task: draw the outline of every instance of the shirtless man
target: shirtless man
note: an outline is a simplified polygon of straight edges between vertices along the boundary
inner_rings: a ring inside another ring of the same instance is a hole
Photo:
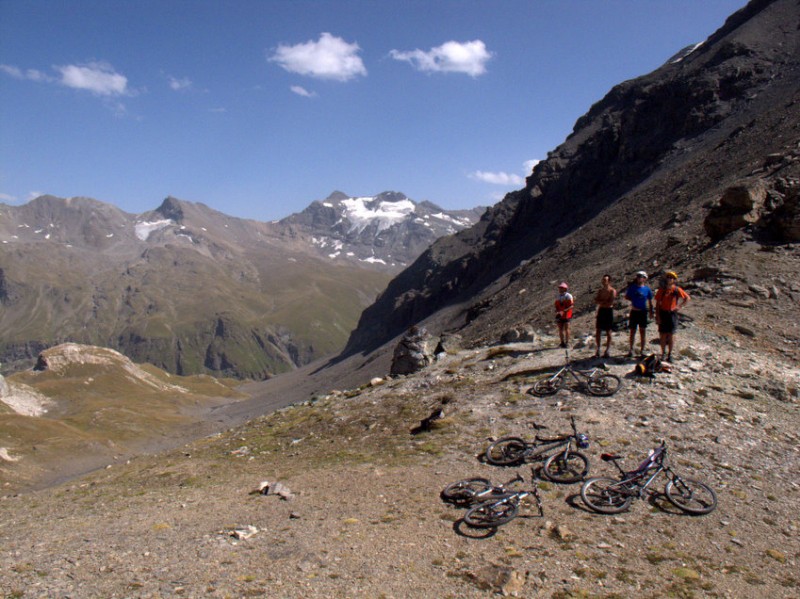
[[[595,297],[595,302],[597,306],[596,323],[596,348],[595,358],[600,356],[601,338],[601,334],[604,330],[606,334],[605,350],[603,357],[610,357],[609,353],[612,335],[613,319],[613,308],[617,295],[617,291],[611,284],[611,276],[607,274],[602,277],[601,286]]]

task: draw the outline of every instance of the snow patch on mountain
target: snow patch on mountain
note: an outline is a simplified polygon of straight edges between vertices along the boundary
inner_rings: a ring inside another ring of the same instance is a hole
[[[142,241],[145,241],[149,238],[150,234],[156,231],[176,223],[170,219],[164,219],[162,220],[146,222],[148,221],[137,222],[135,225],[135,231],[136,237]]]
[[[358,197],[346,199],[341,202],[345,209],[345,216],[351,223],[351,231],[362,231],[371,224],[376,223],[379,232],[388,229],[393,225],[403,221],[407,216],[415,211],[415,205],[411,200],[407,199],[394,202],[388,201],[381,201],[376,204],[373,197]]]

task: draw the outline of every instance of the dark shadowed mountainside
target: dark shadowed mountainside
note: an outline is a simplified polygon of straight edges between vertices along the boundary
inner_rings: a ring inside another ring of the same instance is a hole
[[[800,5],[794,0],[756,0],[729,18],[723,27],[691,51],[681,52],[653,73],[619,84],[577,121],[571,135],[535,168],[524,189],[512,193],[484,215],[475,227],[439,241],[389,284],[376,303],[365,311],[344,352],[369,352],[415,323],[430,317],[433,329],[456,328],[473,341],[488,338],[500,328],[531,320],[543,323],[552,319],[550,307],[556,282],[567,278],[577,291],[579,308],[589,310],[601,274],[609,272],[621,286],[633,272],[643,268],[655,274],[671,267],[687,274],[710,265],[721,271],[737,271],[737,265],[723,265],[716,256],[726,244],[752,239],[762,248],[798,241],[798,162],[800,130]],[[744,189],[744,202],[724,200],[729,189]]]

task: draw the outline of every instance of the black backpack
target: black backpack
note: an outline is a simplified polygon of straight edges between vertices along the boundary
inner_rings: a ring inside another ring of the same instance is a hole
[[[634,372],[640,376],[647,376],[652,377],[661,370],[661,359],[655,354],[651,354],[641,359],[643,360],[636,364]]]

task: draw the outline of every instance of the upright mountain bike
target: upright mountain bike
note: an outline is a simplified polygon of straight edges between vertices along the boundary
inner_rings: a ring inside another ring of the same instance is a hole
[[[574,483],[583,479],[589,472],[589,459],[577,449],[587,449],[589,445],[588,435],[577,432],[574,416],[570,418],[573,433],[552,438],[544,438],[536,435],[532,442],[526,442],[523,438],[512,436],[502,438],[489,445],[484,454],[488,463],[499,466],[508,466],[517,465],[529,460],[543,460],[542,475],[553,482],[564,483]]]
[[[678,475],[670,466],[666,465],[667,453],[666,445],[663,441],[660,445],[650,451],[648,456],[634,471],[625,471],[618,463],[622,456],[607,454],[602,454],[601,459],[614,464],[619,471],[619,478],[599,477],[589,479],[583,485],[580,492],[584,503],[591,509],[599,513],[614,514],[627,510],[634,499],[656,494],[650,487],[658,476],[663,473],[667,479],[663,494],[669,502],[685,513],[693,515],[701,515],[711,513],[717,507],[717,498],[715,492],[705,483]]]

